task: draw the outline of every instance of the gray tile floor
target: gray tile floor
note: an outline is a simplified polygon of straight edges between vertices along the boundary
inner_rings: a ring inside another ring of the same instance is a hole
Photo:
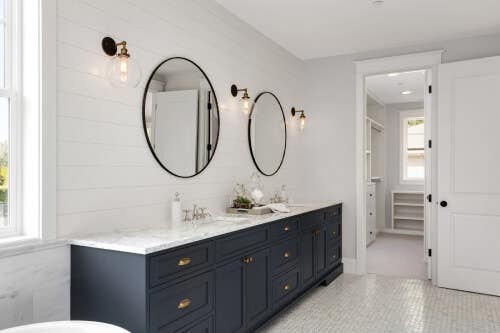
[[[264,327],[259,333],[327,332],[371,332],[500,332],[500,297],[489,296],[433,287],[429,281],[378,276],[373,274],[358,276],[344,274],[326,287],[319,287],[303,297]]]

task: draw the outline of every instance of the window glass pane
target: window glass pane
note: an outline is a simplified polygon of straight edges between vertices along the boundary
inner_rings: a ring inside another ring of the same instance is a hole
[[[425,168],[424,147],[425,143],[424,128],[424,118],[411,118],[406,121],[407,129],[407,136],[406,159],[406,177],[409,179],[423,179],[425,176]]]
[[[0,229],[9,226],[8,211],[8,188],[9,180],[8,182],[9,173],[8,171],[9,163],[8,159],[9,155],[9,100],[6,98],[0,98]]]
[[[5,87],[5,26],[2,22],[0,25],[0,87]]]
[[[5,0],[0,0],[0,87],[5,87]]]

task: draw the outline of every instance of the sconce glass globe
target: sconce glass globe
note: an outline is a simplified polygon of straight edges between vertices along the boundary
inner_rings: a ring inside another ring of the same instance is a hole
[[[251,108],[252,104],[250,98],[246,98],[244,97],[240,99],[241,108],[242,110],[245,115],[249,115]]]
[[[306,116],[302,113],[300,117],[300,130],[303,131],[305,127]]]
[[[106,71],[106,75],[109,82],[115,87],[137,87],[140,82],[142,74],[139,65],[129,56],[120,54],[115,57],[109,61]]]

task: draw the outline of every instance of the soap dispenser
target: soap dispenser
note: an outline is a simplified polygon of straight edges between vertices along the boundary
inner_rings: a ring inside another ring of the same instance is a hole
[[[171,219],[172,227],[178,227],[182,225],[182,218],[181,213],[182,215],[181,206],[181,202],[180,195],[177,191],[174,198],[172,202],[171,211]]]

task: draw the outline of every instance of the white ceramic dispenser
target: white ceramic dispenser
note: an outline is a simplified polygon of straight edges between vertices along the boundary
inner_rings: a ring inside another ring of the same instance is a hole
[[[171,219],[172,227],[178,227],[182,225],[182,218],[181,213],[182,215],[180,194],[176,191],[171,207]]]

